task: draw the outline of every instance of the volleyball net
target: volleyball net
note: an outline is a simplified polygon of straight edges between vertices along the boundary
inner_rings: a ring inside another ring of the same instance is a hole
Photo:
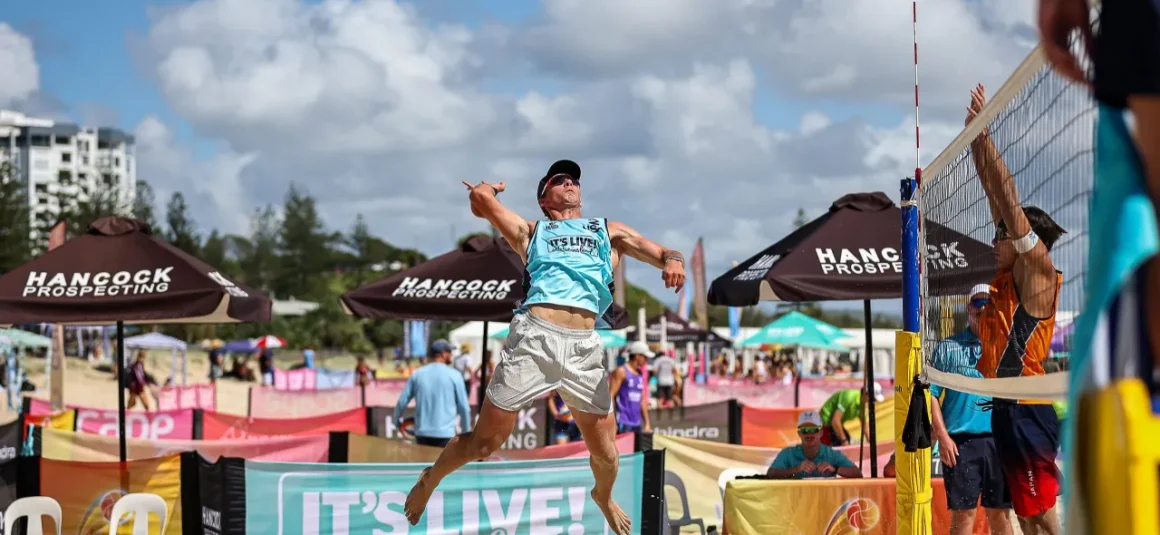
[[[1094,132],[1097,109],[1088,89],[1074,84],[1054,73],[1037,47],[997,91],[988,88],[988,102],[971,123],[923,171],[918,198],[922,224],[920,231],[921,279],[921,333],[926,381],[961,391],[1008,399],[1066,399],[1068,359],[1075,318],[1083,306],[1087,255],[1088,217],[1094,174]],[[991,248],[997,229],[978,169],[1002,169],[985,155],[995,153],[1012,175],[1022,205],[1042,208],[1066,231],[1051,248],[1050,257],[1064,278],[1058,299],[1055,328],[1044,376],[989,379],[964,376],[943,362],[946,340],[969,330],[971,285],[988,283],[995,270],[975,270],[979,279],[968,286],[950,270],[937,268],[948,259],[943,232],[956,232],[978,242],[982,246],[957,248],[958,260],[973,266],[998,265]],[[997,151],[985,150],[984,128]],[[970,87],[963,87],[962,96],[964,105],[970,102]]]

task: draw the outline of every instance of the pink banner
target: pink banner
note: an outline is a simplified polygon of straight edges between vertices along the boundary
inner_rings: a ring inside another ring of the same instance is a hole
[[[363,389],[358,387],[308,391],[283,391],[267,387],[253,386],[250,390],[249,416],[253,418],[300,418],[324,415],[348,411],[363,406]],[[369,387],[366,392],[372,392]]]
[[[126,432],[128,437],[153,440],[160,439],[193,439],[193,409],[152,411],[136,410],[126,410]],[[76,430],[85,433],[116,437],[119,433],[118,410],[74,405],[68,405],[67,409],[76,410]],[[29,398],[29,406],[30,414],[50,414],[51,404],[46,400],[35,398]]]
[[[238,457],[251,460],[287,462],[329,462],[329,434],[272,438],[264,440],[153,440],[127,439],[127,452],[129,460],[152,458],[188,451],[197,451],[211,461],[223,456]],[[112,462],[119,460],[119,442],[117,438],[47,429],[43,429],[41,454],[44,459],[95,462]]]
[[[499,450],[486,460],[490,461],[544,460],[545,459],[576,458],[590,457],[590,453],[582,440],[563,445],[556,445],[533,449],[520,450],[516,449]],[[618,435],[616,441],[617,449],[620,454],[629,454],[634,452],[635,442],[635,435],[631,433],[623,433]]]
[[[216,390],[214,384],[199,384],[184,386],[172,386],[162,387],[157,390],[158,402],[158,410],[191,409],[216,410]]]
[[[691,381],[686,382],[684,401],[685,405],[698,405],[736,399],[744,405],[767,408],[794,408],[794,383],[787,384],[776,380],[757,385],[750,379],[732,379],[710,376],[705,384],[697,384]],[[862,380],[858,378],[802,378],[799,387],[798,407],[819,407],[833,394],[840,390],[846,389],[861,388]],[[893,380],[880,378],[876,381],[882,386],[886,397],[890,397],[893,387]]]
[[[152,440],[165,439],[193,439],[193,409],[178,409],[176,410],[140,412],[131,410],[126,413],[126,437]],[[118,410],[83,408],[77,407],[76,412],[76,431],[106,436],[117,437],[119,432]]]
[[[288,370],[274,369],[274,388],[278,390],[298,391],[307,390],[316,390],[317,386],[317,375],[315,369],[302,368],[294,370]]]
[[[408,379],[383,379],[371,382],[366,388],[366,406],[371,407],[379,406],[392,407],[396,405],[402,391]]]

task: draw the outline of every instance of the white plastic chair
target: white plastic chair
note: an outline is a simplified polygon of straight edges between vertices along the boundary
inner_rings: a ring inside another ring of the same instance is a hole
[[[719,475],[718,480],[718,484],[722,500],[715,505],[715,510],[719,520],[723,520],[723,502],[725,494],[725,489],[728,482],[738,477],[747,476],[760,475],[766,473],[764,471],[747,468],[734,467],[723,470]]]
[[[58,502],[50,497],[39,496],[21,498],[11,503],[4,514],[4,534],[13,534],[13,528],[17,520],[21,518],[28,518],[28,524],[27,535],[44,535],[42,516],[50,516],[54,521],[56,535],[61,535],[62,509]]]
[[[132,493],[123,496],[115,503],[110,516],[110,533],[115,532],[120,523],[121,518],[125,515],[134,514],[133,535],[148,535],[149,520],[148,515],[152,513],[158,515],[160,524],[160,533],[165,533],[168,515],[168,508],[164,499],[157,495],[149,493]]]

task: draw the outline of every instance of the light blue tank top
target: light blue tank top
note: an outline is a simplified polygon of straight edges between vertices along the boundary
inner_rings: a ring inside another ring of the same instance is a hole
[[[524,282],[525,298],[516,312],[523,313],[533,304],[548,304],[581,308],[602,316],[608,311],[612,303],[614,288],[612,262],[612,247],[605,219],[584,218],[553,221],[547,220],[537,222],[528,246]],[[598,328],[607,327],[607,321],[602,317],[597,323]]]

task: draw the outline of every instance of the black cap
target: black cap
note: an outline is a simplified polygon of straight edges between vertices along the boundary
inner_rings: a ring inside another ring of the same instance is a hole
[[[552,164],[544,176],[539,182],[537,190],[537,200],[541,199],[545,191],[549,179],[554,176],[560,174],[565,174],[570,176],[578,183],[581,177],[581,168],[577,163],[571,160],[559,160]]]

